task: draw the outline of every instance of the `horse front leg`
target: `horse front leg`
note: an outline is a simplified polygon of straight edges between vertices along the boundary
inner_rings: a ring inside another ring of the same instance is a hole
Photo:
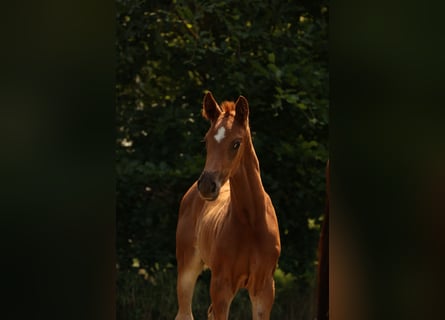
[[[253,289],[249,290],[249,295],[252,305],[252,320],[269,320],[275,295],[275,291],[274,280],[272,276],[266,280],[265,286],[261,290],[257,292],[253,292]]]
[[[214,276],[212,273],[210,288],[211,304],[208,310],[208,320],[227,320],[229,315],[230,306],[235,294],[232,288],[232,285],[230,279],[222,275],[215,274]]]
[[[203,268],[203,265],[200,259],[196,254],[186,261],[178,261],[177,293],[179,309],[177,314],[175,320],[193,320],[192,309],[192,300],[196,281]]]

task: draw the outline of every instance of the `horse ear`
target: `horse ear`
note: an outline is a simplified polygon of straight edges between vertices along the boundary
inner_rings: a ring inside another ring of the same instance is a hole
[[[218,118],[222,111],[221,110],[214,98],[211,92],[207,92],[204,98],[203,102],[203,106],[202,113],[203,117],[213,122]]]
[[[239,97],[235,103],[235,109],[236,111],[235,116],[235,120],[244,125],[246,122],[248,118],[249,112],[249,107],[247,99],[243,96],[239,96]]]

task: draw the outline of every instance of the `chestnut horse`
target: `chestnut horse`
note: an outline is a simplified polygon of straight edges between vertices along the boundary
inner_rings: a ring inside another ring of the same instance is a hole
[[[193,320],[191,304],[196,280],[206,265],[211,271],[210,295],[211,304],[208,310],[208,319],[220,320],[228,319],[230,305],[239,288],[247,288],[251,302],[253,319],[269,319],[274,299],[275,292],[273,276],[280,253],[280,238],[276,214],[270,198],[263,187],[260,175],[259,163],[252,142],[248,119],[249,109],[247,98],[240,96],[235,103],[226,101],[219,106],[209,91],[203,99],[203,116],[210,121],[211,126],[205,137],[207,152],[205,167],[198,181],[193,184],[183,197],[180,206],[176,237],[176,252],[178,272],[177,293],[179,309],[175,320]]]

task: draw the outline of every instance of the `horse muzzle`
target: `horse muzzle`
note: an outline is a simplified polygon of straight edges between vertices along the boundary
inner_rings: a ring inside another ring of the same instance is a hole
[[[197,185],[200,195],[203,199],[208,201],[212,201],[216,200],[219,194],[221,185],[218,178],[218,173],[216,172],[210,172],[204,171],[198,180]]]

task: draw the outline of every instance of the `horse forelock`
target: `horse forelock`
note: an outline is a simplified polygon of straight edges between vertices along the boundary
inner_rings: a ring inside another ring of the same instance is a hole
[[[225,101],[221,103],[221,108],[225,115],[234,115],[235,113],[235,103],[232,101]]]
[[[221,104],[220,109],[221,107],[222,112],[220,116],[220,117],[225,118],[231,117],[229,116],[235,117],[236,113],[236,106],[235,102],[231,101],[223,101]]]

